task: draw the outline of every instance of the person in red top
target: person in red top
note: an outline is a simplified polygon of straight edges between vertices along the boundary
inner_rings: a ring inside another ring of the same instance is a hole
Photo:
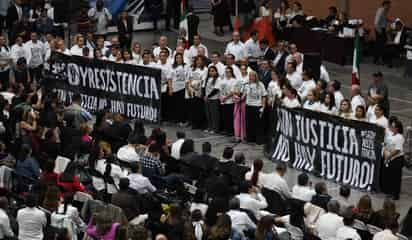
[[[58,186],[65,192],[71,193],[73,194],[77,192],[83,192],[85,191],[85,187],[81,184],[77,177],[74,173],[74,168],[69,165],[66,169],[59,177],[58,182]]]
[[[45,163],[43,172],[41,173],[40,180],[43,183],[47,185],[56,185],[58,181],[59,176],[58,174],[54,172],[55,165],[55,161],[51,159],[48,159]]]

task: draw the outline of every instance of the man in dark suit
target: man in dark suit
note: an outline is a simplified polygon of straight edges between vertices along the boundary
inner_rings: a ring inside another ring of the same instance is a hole
[[[180,10],[181,12],[181,0],[169,0],[167,1],[165,25],[166,25],[166,30],[170,30],[170,18],[173,18],[173,28],[178,29],[179,27],[179,23],[181,15]]]
[[[268,40],[264,39],[263,39],[259,42],[259,46],[263,54],[263,58],[266,60],[273,61],[274,57],[275,59],[275,54],[271,48],[270,49]]]
[[[265,86],[265,88],[267,88],[271,80],[271,71],[269,62],[270,61],[265,59],[261,61],[260,64],[258,72],[258,75],[260,80]]]
[[[7,11],[6,24],[6,25],[9,30],[9,42],[13,44],[14,40],[12,37],[12,31],[10,31],[17,22],[21,21],[23,17],[22,0],[14,0],[14,4],[11,4]]]
[[[284,74],[285,72],[285,62],[288,55],[288,52],[286,51],[285,42],[283,41],[279,41],[277,45],[277,48],[275,53],[275,57],[272,63],[273,67],[281,74]]]
[[[397,20],[394,24],[395,24],[395,28],[389,36],[390,38],[384,49],[381,50],[384,51],[384,62],[390,67],[392,67],[392,60],[395,58],[399,58],[401,53],[405,51],[404,46],[406,45],[407,37],[407,31],[403,23],[398,19]]]
[[[131,44],[132,40],[133,26],[133,21],[132,17],[129,16],[127,11],[122,11],[118,22],[117,24],[119,36],[120,45],[123,50],[125,48],[130,49]]]

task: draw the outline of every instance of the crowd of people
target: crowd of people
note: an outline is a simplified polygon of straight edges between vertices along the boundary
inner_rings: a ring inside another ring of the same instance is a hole
[[[341,83],[331,77],[323,64],[316,70],[304,67],[305,56],[295,44],[282,41],[271,47],[267,39],[259,40],[259,32],[252,32],[250,38],[243,43],[238,32],[233,32],[232,41],[228,43],[224,53],[208,49],[199,34],[193,36],[193,46],[188,46],[188,39],[179,36],[175,49],[170,48],[168,38],[162,35],[153,46],[143,46],[133,38],[131,24],[125,11],[119,16],[118,35],[107,37],[107,24],[112,18],[102,1],[98,1],[95,8],[88,9],[86,20],[95,22],[96,28],[76,35],[71,46],[67,46],[57,24],[50,18],[51,7],[48,2],[23,11],[20,0],[15,0],[9,8],[9,12],[16,12],[16,18],[7,24],[10,35],[0,35],[0,182],[2,196],[0,200],[0,239],[38,240],[43,239],[115,239],[194,239],[198,240],[251,239],[261,240],[278,239],[395,239],[398,231],[407,236],[412,236],[412,214],[408,213],[399,228],[399,215],[391,198],[400,199],[404,141],[402,123],[394,116],[390,117],[389,94],[381,72],[376,72],[367,93],[363,95],[360,86],[352,85],[350,98],[341,93]],[[264,162],[258,158],[249,167],[243,154],[229,147],[225,148],[221,156],[213,156],[211,143],[203,143],[201,152],[196,151],[193,140],[186,138],[184,132],[177,132],[177,141],[172,142],[162,129],[154,128],[149,136],[147,130],[141,122],[128,119],[121,114],[104,110],[93,115],[83,108],[80,94],[74,95],[70,104],[60,102],[56,93],[46,91],[44,84],[53,51],[68,55],[161,69],[162,121],[177,123],[180,127],[200,129],[211,134],[221,134],[233,137],[233,141],[263,144],[273,136],[276,107],[301,108],[355,121],[370,122],[386,129],[382,190],[390,196],[379,211],[374,211],[370,195],[365,194],[356,204],[349,201],[350,188],[342,185],[338,199],[329,196],[324,182],[319,182],[312,188],[309,178],[304,172],[298,176],[298,184],[290,190],[285,178],[287,166],[280,162],[272,173],[262,173]],[[368,223],[383,230],[373,236],[366,231]],[[39,22],[49,23],[50,28],[39,26]]]

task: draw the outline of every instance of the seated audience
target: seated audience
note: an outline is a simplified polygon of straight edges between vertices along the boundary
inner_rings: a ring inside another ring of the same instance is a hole
[[[331,200],[331,196],[328,193],[326,184],[324,182],[320,182],[316,184],[315,185],[315,190],[316,194],[312,197],[311,203],[323,208],[323,209],[327,210],[327,205],[330,200]]]
[[[292,191],[292,198],[298,199],[306,202],[310,202],[311,201],[313,196],[317,194],[316,193],[311,186],[311,182],[309,181],[309,177],[306,173],[302,173],[298,175],[297,185],[293,186]]]
[[[334,200],[330,200],[327,204],[327,208],[328,212],[324,215],[320,216],[316,226],[317,235],[323,240],[331,240],[336,239],[338,229],[339,229],[344,226],[343,219],[343,218],[338,215],[340,210],[340,206],[338,201]]]

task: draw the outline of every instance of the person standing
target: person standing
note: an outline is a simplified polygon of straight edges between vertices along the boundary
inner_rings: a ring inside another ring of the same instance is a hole
[[[108,9],[104,7],[104,3],[103,0],[97,0],[95,8],[91,8],[88,12],[88,16],[95,25],[95,34],[100,35],[106,35],[107,33],[108,27],[110,23],[112,20],[112,16]]]
[[[388,90],[388,88],[384,82],[383,78],[383,74],[381,72],[377,72],[373,74],[373,83],[369,86],[368,91],[368,102],[371,102],[377,104],[381,104],[384,108],[384,115],[388,117],[390,112],[389,100],[388,95],[389,95]]]
[[[231,18],[228,2],[228,0],[211,0],[213,18],[214,20],[214,33],[219,36],[223,36],[224,32],[223,27],[229,25],[231,32],[233,29],[230,16]]]
[[[214,133],[219,131],[220,125],[220,112],[219,95],[219,91],[218,86],[220,79],[217,67],[212,65],[208,69],[208,77],[207,77],[203,87],[204,89],[204,97],[206,108],[205,107],[206,112],[206,116],[208,125],[207,129],[210,133]]]
[[[264,125],[262,120],[265,107],[266,103],[267,92],[263,83],[259,81],[258,77],[255,71],[249,72],[249,81],[244,87],[244,93],[246,100],[246,137],[247,141],[259,144],[263,144],[263,130]]]
[[[202,95],[202,86],[203,86],[208,74],[208,69],[205,65],[204,58],[199,56],[194,59],[194,63],[189,73],[189,77],[186,83],[187,96],[189,100],[190,118],[192,125],[192,129],[202,129],[204,124],[203,124],[205,119],[204,116],[205,115],[203,102]]]
[[[220,82],[219,86],[220,96],[220,102],[222,106],[222,113],[221,117],[223,125],[223,134],[230,135],[228,136],[233,136],[234,131],[234,127],[233,125],[234,121],[233,116],[234,111],[233,94],[232,90],[234,85],[237,81],[234,75],[233,68],[228,66],[225,71],[225,75]]]
[[[180,5],[181,0],[169,0],[167,1],[166,14],[165,22],[166,30],[169,31],[170,31],[170,18],[174,19],[173,20],[173,27],[174,29],[178,29],[179,27],[179,22],[181,14],[180,11],[181,6]],[[187,6],[185,6],[185,9],[187,9]]]
[[[123,50],[125,48],[130,49],[132,40],[133,24],[132,18],[129,16],[127,11],[122,11],[117,25],[119,34],[120,46]]]
[[[36,81],[38,84],[41,79],[41,75],[43,67],[44,62],[45,50],[44,44],[40,41],[38,40],[38,36],[36,32],[32,32],[30,36],[31,36],[31,40],[25,43],[24,46],[28,55],[27,62],[29,68],[30,76],[32,77],[32,81]]]
[[[43,228],[45,228],[47,223],[46,214],[42,211],[36,207],[37,199],[34,195],[31,194],[27,196],[25,201],[26,207],[18,210],[16,219],[19,227],[18,239],[33,240],[42,240],[44,236]]]
[[[384,158],[384,168],[382,176],[382,180],[381,184],[383,193],[389,194],[393,196],[394,200],[399,200],[401,188],[402,178],[402,172],[404,157],[403,147],[405,140],[403,136],[403,126],[400,120],[395,120],[389,128],[391,129],[390,134],[386,139],[385,143]]]
[[[240,33],[236,31],[232,33],[232,41],[228,43],[226,47],[225,54],[226,55],[232,54],[235,58],[235,61],[238,62],[243,59],[247,59],[248,57],[248,55],[247,50],[245,46],[241,41]]]
[[[386,29],[388,25],[388,15],[391,5],[391,1],[383,1],[382,6],[378,9],[376,13],[374,22],[375,26],[375,38],[376,38],[375,42],[374,59],[374,64],[378,64],[380,59],[382,62],[380,63],[383,63],[384,52],[384,48],[387,41],[387,34]]]
[[[10,5],[10,0],[4,0],[0,1],[0,34],[2,34],[5,27],[6,19],[7,15],[7,11]]]
[[[21,21],[23,18],[22,0],[14,0],[14,4],[10,4],[9,8],[7,10],[6,23],[6,27],[9,31],[8,35],[9,39],[10,42],[14,42],[14,37],[12,29],[16,23]]]
[[[10,69],[12,61],[10,53],[10,48],[7,46],[5,37],[1,35],[0,36],[0,85],[1,83],[0,89],[7,90],[9,84],[10,74]]]
[[[171,120],[179,123],[180,126],[183,126],[183,124],[187,119],[186,115],[185,86],[185,82],[189,75],[189,64],[185,63],[184,60],[183,54],[179,53],[176,53],[172,67],[171,72],[171,82],[169,85],[169,96],[171,97],[172,107],[173,111],[171,111]]]

